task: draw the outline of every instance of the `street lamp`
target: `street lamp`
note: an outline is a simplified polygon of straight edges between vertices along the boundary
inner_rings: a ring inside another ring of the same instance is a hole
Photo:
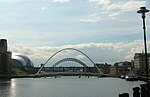
[[[145,13],[149,12],[148,8],[147,10],[146,7],[140,7],[140,10],[137,11],[138,14],[139,12],[142,16],[143,24],[144,38],[145,54],[145,58],[146,70],[146,80],[148,83],[148,64],[147,51],[147,47],[146,43],[147,45],[146,40],[146,32],[145,19],[146,15],[145,17]]]
[[[147,52],[146,39],[146,32],[145,19],[146,15],[145,17],[145,13],[149,12],[148,8],[147,10],[146,7],[140,7],[140,10],[137,11],[138,14],[139,12],[142,16],[143,24],[144,38],[145,54],[145,58],[146,70],[146,78],[147,84],[146,97],[149,97],[148,90],[149,92],[148,87],[149,89],[148,82],[148,66],[149,68],[148,63]]]

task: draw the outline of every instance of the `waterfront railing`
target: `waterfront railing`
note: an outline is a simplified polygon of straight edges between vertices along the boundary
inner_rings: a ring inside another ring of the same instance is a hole
[[[141,84],[140,87],[135,87],[131,90],[133,90],[133,96],[130,97],[150,97],[150,82],[145,83],[147,84]],[[118,95],[120,96],[118,97],[129,97],[129,93],[122,93]]]

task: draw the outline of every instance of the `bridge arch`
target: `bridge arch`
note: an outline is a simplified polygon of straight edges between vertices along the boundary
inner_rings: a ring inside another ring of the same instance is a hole
[[[73,61],[78,63],[85,67],[88,67],[85,63],[75,58],[65,58],[61,60],[60,60],[53,65],[52,67],[55,67],[61,63],[65,62],[66,61]]]
[[[77,49],[73,48],[66,48],[62,49],[58,51],[48,58],[47,60],[41,67],[38,71],[37,74],[39,74],[42,69],[54,56],[63,51],[68,50],[73,50],[78,52],[82,54],[91,61],[91,62],[97,69],[99,73],[101,73],[100,69],[96,66],[98,65],[95,65],[95,64],[90,57],[81,51]]]

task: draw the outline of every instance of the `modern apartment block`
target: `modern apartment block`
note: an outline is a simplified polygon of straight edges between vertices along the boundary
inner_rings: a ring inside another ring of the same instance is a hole
[[[11,78],[11,52],[8,52],[7,49],[7,40],[5,39],[0,39],[0,78]]]
[[[134,58],[134,67],[137,72],[141,73],[145,73],[146,69],[145,58],[145,53],[135,53]],[[148,60],[148,65],[150,68],[150,53],[147,54]]]

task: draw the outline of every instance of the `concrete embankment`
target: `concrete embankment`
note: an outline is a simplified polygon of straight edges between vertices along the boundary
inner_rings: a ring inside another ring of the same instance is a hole
[[[12,78],[34,78],[34,76],[32,75],[19,75],[15,76],[10,77]]]

